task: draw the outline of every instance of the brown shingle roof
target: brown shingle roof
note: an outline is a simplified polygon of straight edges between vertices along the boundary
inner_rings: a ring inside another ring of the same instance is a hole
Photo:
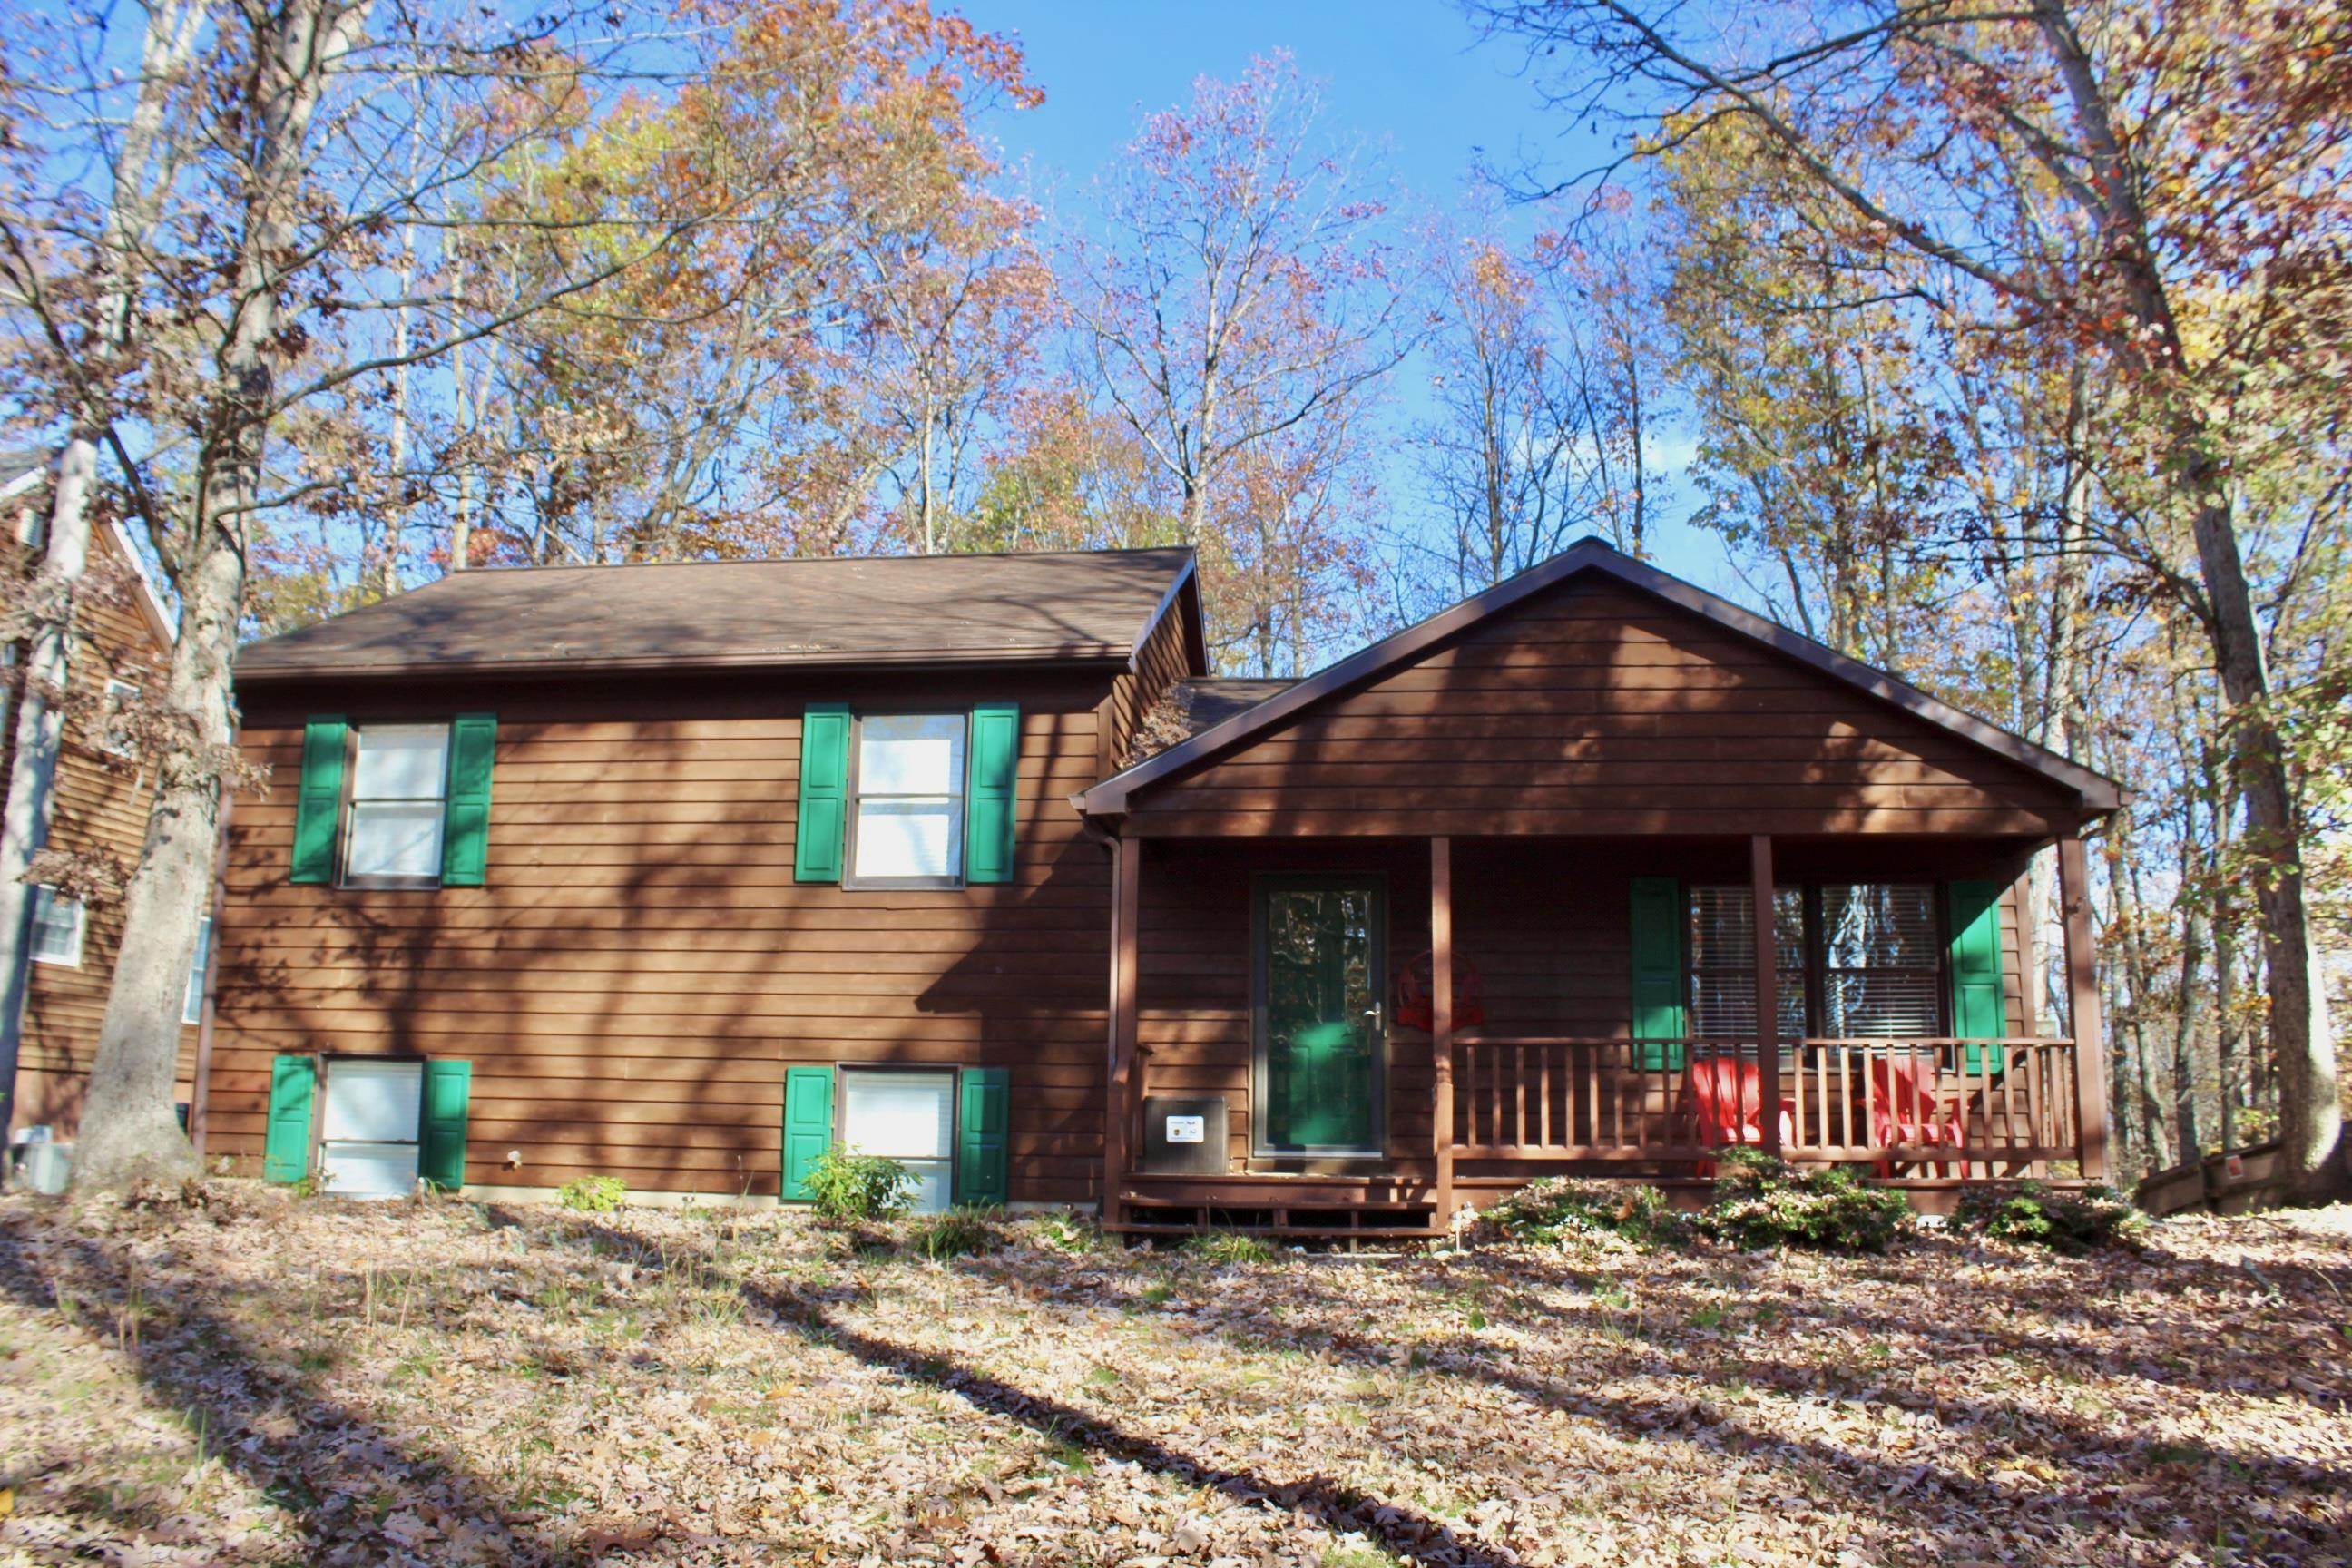
[[[1286,679],[1189,677],[1171,682],[1138,727],[1124,765],[1131,765],[1234,716],[1287,688],[1294,682]]]
[[[840,663],[1126,659],[1192,575],[1192,553],[1183,548],[1066,553],[842,558],[471,571],[242,648],[236,666],[239,679],[301,677]]]

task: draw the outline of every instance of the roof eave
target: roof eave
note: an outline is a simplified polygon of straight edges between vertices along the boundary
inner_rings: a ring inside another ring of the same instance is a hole
[[[235,679],[241,686],[328,680],[553,675],[588,677],[610,674],[683,674],[887,665],[895,668],[991,666],[999,665],[1092,667],[1124,664],[1129,656],[1126,647],[1100,645],[1047,649],[845,651],[835,654],[790,656],[748,655],[696,657],[648,656],[624,659],[598,658],[416,660],[360,664],[269,665],[236,668]]]

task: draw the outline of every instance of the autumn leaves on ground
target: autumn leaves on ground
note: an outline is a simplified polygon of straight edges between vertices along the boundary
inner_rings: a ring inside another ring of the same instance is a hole
[[[998,1248],[940,1262],[829,1239],[798,1216],[635,1210],[593,1215],[489,1203],[352,1206],[221,1184],[185,1202],[69,1213],[27,1197],[0,1205],[0,1561],[165,1563],[2298,1563],[2347,1561],[2352,1521],[2352,1215],[2330,1214],[2161,1225],[2148,1253],[2079,1259],[1927,1235],[1871,1260],[1696,1250],[1496,1248],[1438,1257],[1287,1256],[1270,1263],[1098,1248],[1067,1222],[1022,1221]]]

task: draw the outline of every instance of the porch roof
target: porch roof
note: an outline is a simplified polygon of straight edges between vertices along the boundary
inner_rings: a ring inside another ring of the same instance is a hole
[[[1538,565],[1271,694],[1070,797],[1087,816],[1116,817],[1125,814],[1137,795],[1236,750],[1343,694],[1357,689],[1547,590],[1588,574],[1614,580],[1674,605],[2011,763],[2073,795],[2086,818],[2104,815],[2120,806],[2126,795],[2120,784],[1904,681],[1628,555],[1590,537]]]

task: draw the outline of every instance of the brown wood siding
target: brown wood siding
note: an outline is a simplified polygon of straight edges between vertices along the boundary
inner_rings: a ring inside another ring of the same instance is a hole
[[[31,963],[19,1051],[14,1121],[17,1126],[48,1123],[64,1138],[77,1131],[121,934],[121,906],[93,902],[86,911],[84,942],[79,964]],[[154,694],[164,681],[166,650],[131,596],[140,591],[112,530],[101,527],[93,532],[89,565],[93,579],[111,583],[111,591],[84,604],[68,661],[68,680],[76,693],[100,698],[110,679],[125,680]],[[69,729],[60,752],[47,843],[61,849],[103,849],[128,869],[136,867],[152,800],[152,780],[96,752],[78,729]],[[39,555],[21,543],[13,527],[0,544],[7,571],[37,571]],[[178,1093],[184,1102],[192,1095],[195,1030],[183,1029]],[[5,742],[0,742],[0,788],[14,763],[15,702],[6,706]]]
[[[1119,674],[1103,708],[1102,745],[1098,765],[1104,777],[1129,765],[1135,737],[1143,718],[1175,682],[1195,672],[1191,667],[1184,605],[1173,605],[1150,630],[1138,652],[1135,670]]]
[[[271,1058],[290,1051],[411,1053],[465,1058],[473,1063],[468,1182],[548,1186],[590,1173],[615,1173],[641,1190],[776,1193],[783,1075],[788,1065],[881,1063],[1001,1065],[1012,1068],[1011,1195],[1016,1200],[1084,1200],[1099,1178],[1109,866],[1066,800],[1096,778],[1102,677],[961,670],[934,677],[759,678],[526,689],[404,687],[399,705],[371,704],[347,687],[330,696],[248,695],[244,745],[276,773],[268,797],[239,802],[232,828],[211,1099],[213,1148],[242,1158],[258,1155]],[[801,717],[805,702],[846,700],[869,709],[960,710],[982,700],[1022,704],[1015,883],[956,890],[853,890],[793,881]],[[442,716],[461,710],[499,713],[488,886],[395,893],[290,885],[287,879],[302,720],[309,711],[341,711],[358,722]]]
[[[1475,627],[1459,638],[1186,775],[1150,785],[1130,804],[1129,830],[1150,835],[1965,834],[2036,836],[2074,820],[2069,793],[2007,761],[1683,610],[1622,584],[1574,580]]]

